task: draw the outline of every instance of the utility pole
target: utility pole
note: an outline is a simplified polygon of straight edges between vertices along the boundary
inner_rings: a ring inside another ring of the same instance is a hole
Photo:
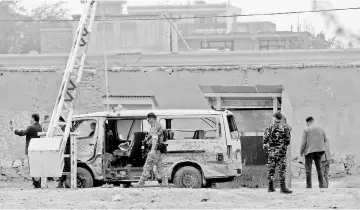
[[[299,17],[299,13],[297,16],[298,21],[297,19],[297,32],[300,32],[300,28]]]

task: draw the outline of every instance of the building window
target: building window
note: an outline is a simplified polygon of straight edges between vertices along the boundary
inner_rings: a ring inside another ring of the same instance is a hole
[[[228,49],[232,51],[234,50],[234,41],[201,41],[201,49],[214,49],[223,50]]]
[[[260,50],[271,50],[286,49],[286,40],[280,39],[276,40],[260,40],[259,46]]]

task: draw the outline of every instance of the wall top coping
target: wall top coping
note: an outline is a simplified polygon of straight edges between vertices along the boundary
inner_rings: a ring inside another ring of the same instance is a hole
[[[40,29],[40,32],[55,31],[59,32],[66,31],[71,31],[74,29],[70,28],[42,28],[44,29]]]
[[[297,54],[302,53],[300,54],[306,53],[304,54],[323,53],[351,53],[359,54],[360,52],[360,48],[355,48],[351,49],[316,49],[310,50],[306,49],[286,50],[282,50],[274,51],[276,50],[260,51],[256,51],[252,50],[246,51],[229,51],[219,52],[213,51],[209,52],[199,51],[184,52],[174,53],[161,52],[141,53],[144,55],[169,55],[174,54],[178,55],[178,54],[182,55],[191,54],[201,55],[206,54],[214,54],[212,55],[221,54],[236,55],[249,54],[258,55],[265,54],[284,55],[282,54],[290,55]],[[21,54],[0,54],[0,57],[10,57],[39,56],[51,56],[49,57],[56,56],[67,56],[70,54],[41,54],[37,55]],[[116,55],[116,53],[106,53],[109,55]],[[98,53],[98,56],[99,55],[103,55],[103,53]],[[91,54],[93,55],[97,55],[97,54]]]
[[[241,52],[199,52],[177,53],[117,53],[107,54],[108,66],[119,70],[146,67],[159,67],[164,66],[178,68],[187,68],[191,66],[201,67],[202,66],[247,66],[263,66],[264,69],[270,66],[278,66],[281,68],[300,68],[297,66],[310,67],[318,67],[322,65],[329,67],[354,67],[354,63],[360,62],[360,49],[353,49],[349,50],[301,50],[291,51]],[[48,68],[53,67],[63,68],[67,62],[69,54],[47,54],[41,55],[0,55],[0,67],[8,68],[11,67]],[[97,54],[88,54],[86,62],[88,67],[98,67],[103,65],[104,60],[103,53]]]
[[[162,71],[166,72],[171,73],[178,71],[192,71],[196,72],[201,71],[222,71],[220,70],[229,71],[238,71],[255,70],[261,73],[265,70],[288,69],[320,68],[351,68],[360,67],[360,62],[357,63],[333,64],[305,63],[291,64],[287,64],[279,65],[281,64],[263,65],[232,65],[226,66],[222,65],[204,66],[175,66],[141,67],[109,67],[107,71],[116,72],[149,72]],[[65,67],[0,67],[0,77],[2,72],[51,72],[58,73],[62,74]],[[100,70],[102,73],[103,69],[94,67],[84,69],[84,73],[95,73]]]

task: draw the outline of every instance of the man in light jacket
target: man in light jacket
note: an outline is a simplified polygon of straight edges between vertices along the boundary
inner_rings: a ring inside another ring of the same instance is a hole
[[[314,160],[318,176],[319,186],[320,188],[324,188],[324,179],[322,171],[321,162],[322,155],[325,153],[325,144],[327,140],[326,134],[322,128],[314,124],[314,118],[310,116],[310,117],[306,118],[307,127],[303,130],[302,145],[301,143],[300,153],[301,157],[305,155],[305,160],[306,182],[306,188],[312,188],[311,175],[312,164],[313,160]]]
[[[330,144],[329,140],[327,138],[327,142],[325,144],[325,152],[321,159],[322,163],[322,170],[324,177],[324,187],[327,188],[328,188],[329,184],[329,172],[331,161],[330,148],[329,144]]]

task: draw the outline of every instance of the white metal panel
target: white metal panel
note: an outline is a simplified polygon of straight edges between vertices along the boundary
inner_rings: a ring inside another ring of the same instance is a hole
[[[29,158],[30,176],[33,177],[59,177],[62,175],[63,167],[63,152],[61,149],[62,142],[62,138],[37,138],[30,141],[28,154]]]
[[[28,150],[31,151],[58,151],[60,148],[61,143],[62,139],[60,138],[34,138],[30,141]]]
[[[241,134],[240,132],[241,136],[263,136],[264,132],[241,132]]]

